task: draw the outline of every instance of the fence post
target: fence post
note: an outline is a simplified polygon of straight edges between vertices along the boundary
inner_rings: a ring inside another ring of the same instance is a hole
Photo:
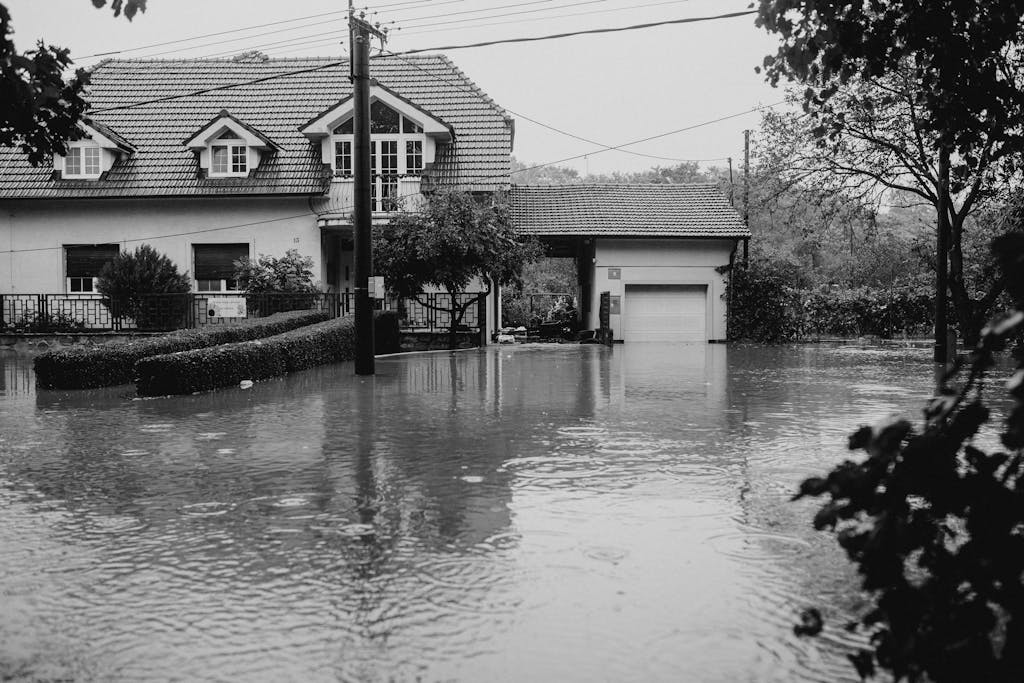
[[[43,294],[38,295],[37,314],[37,320],[41,319],[45,322],[48,318],[48,305],[47,296]]]
[[[0,294],[0,328],[6,327],[6,310],[4,298],[4,294]]]

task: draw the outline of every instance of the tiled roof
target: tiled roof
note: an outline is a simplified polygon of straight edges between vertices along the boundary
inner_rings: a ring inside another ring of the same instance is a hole
[[[320,158],[320,148],[298,132],[302,125],[351,93],[348,63],[321,57],[256,61],[204,60],[110,60],[93,69],[89,90],[90,118],[111,129],[138,151],[119,160],[100,181],[52,180],[52,165],[45,163],[33,169],[18,149],[0,147],[0,199],[27,198],[156,197],[222,195],[317,194],[325,191],[330,180]],[[371,76],[382,84],[446,121],[455,131],[455,141],[439,150],[433,174],[435,185],[485,192],[508,187],[513,124],[505,111],[497,106],[443,54],[372,59]],[[269,155],[248,178],[199,178],[197,157],[181,143],[224,109],[274,142],[280,148]],[[191,92],[303,70],[307,72],[194,96]],[[184,94],[188,96],[126,109],[104,110]]]
[[[708,237],[748,237],[750,233],[737,212],[729,203],[719,187],[712,184],[569,184],[565,185],[513,185],[511,192],[512,221],[519,233],[541,236]]]

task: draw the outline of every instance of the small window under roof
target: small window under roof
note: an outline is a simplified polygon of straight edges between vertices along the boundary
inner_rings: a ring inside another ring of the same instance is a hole
[[[397,111],[395,111],[379,100],[373,101],[370,108],[371,118],[371,133],[382,134],[396,134],[400,132],[399,124],[400,116]]]

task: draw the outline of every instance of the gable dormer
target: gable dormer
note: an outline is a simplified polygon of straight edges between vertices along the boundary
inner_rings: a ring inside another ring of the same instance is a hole
[[[59,173],[60,178],[94,180],[99,179],[103,173],[109,170],[119,158],[133,154],[136,150],[130,143],[107,126],[91,120],[85,119],[78,124],[82,135],[80,139],[68,142],[66,155],[55,154],[53,158],[54,171]]]
[[[207,177],[247,177],[271,153],[277,149],[277,145],[257,130],[236,118],[223,109],[217,116],[182,143],[197,155],[200,167]]]
[[[448,124],[410,101],[378,83],[370,85],[372,160],[373,174],[396,175],[419,175],[434,162],[438,145],[454,140],[454,131]],[[309,139],[320,144],[322,163],[332,166],[335,175],[346,176],[352,174],[354,143],[353,117],[354,97],[348,96],[300,127],[300,132]]]

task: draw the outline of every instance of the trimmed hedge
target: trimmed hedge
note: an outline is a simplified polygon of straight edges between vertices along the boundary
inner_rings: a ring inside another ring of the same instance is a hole
[[[354,319],[346,316],[261,339],[142,358],[135,363],[137,393],[142,396],[158,396],[174,394],[185,394],[217,388],[237,385],[244,380],[260,380],[320,365],[353,359],[354,354]]]
[[[139,360],[151,356],[267,337],[325,320],[328,314],[321,311],[293,311],[222,326],[183,330],[156,337],[105,345],[101,347],[64,349],[46,352],[35,357],[34,364],[37,386],[41,388],[72,389],[94,388],[132,383],[135,363]]]

